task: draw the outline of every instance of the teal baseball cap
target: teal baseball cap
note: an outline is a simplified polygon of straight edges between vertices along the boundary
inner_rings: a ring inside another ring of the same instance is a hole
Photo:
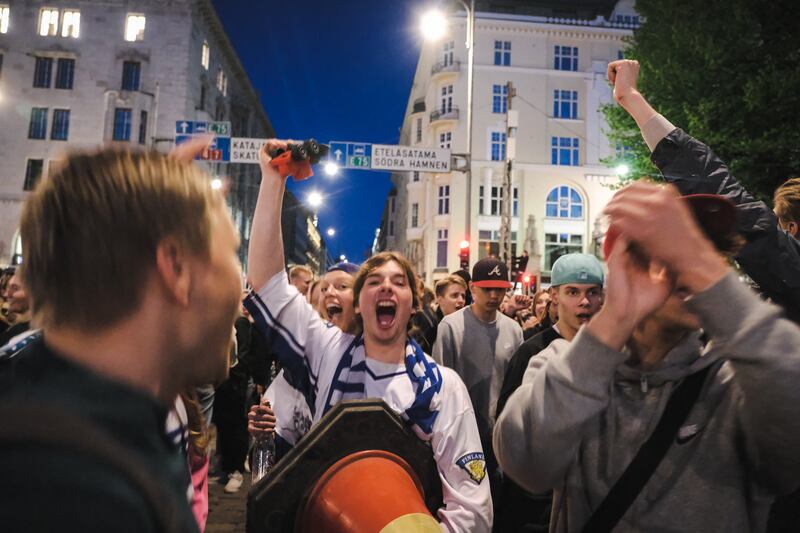
[[[558,286],[570,283],[581,284],[590,284],[603,286],[604,280],[604,273],[602,265],[598,259],[593,255],[580,253],[564,254],[558,258],[553,265],[551,272],[551,286]]]

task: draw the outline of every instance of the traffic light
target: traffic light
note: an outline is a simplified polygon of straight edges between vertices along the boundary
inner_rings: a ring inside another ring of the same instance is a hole
[[[470,245],[468,241],[465,240],[460,243],[459,248],[460,268],[465,270],[469,270],[470,252],[469,247]]]

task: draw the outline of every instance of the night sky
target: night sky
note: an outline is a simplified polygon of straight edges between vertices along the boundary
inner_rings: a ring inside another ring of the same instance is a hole
[[[275,0],[212,0],[228,35],[261,99],[278,137],[299,139],[313,137],[323,142],[334,140],[397,144],[421,44],[417,21],[424,6],[430,3],[423,0],[367,0],[279,2]],[[350,260],[361,261],[379,226],[384,202],[391,185],[388,172],[346,170],[334,178],[326,177],[321,169],[311,180],[288,185],[303,202],[311,189],[319,189],[327,199],[319,211],[319,227],[324,233],[330,226],[336,229],[336,236],[327,239],[331,256],[346,255]]]

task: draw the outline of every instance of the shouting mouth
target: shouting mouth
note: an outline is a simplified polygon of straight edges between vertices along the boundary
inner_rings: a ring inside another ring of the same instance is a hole
[[[335,321],[335,319],[341,315],[343,311],[342,307],[336,304],[332,303],[326,306],[326,310],[330,321]]]
[[[376,314],[378,326],[383,329],[389,328],[395,323],[396,309],[396,303],[391,301],[379,301],[376,306]]]
[[[591,313],[580,313],[576,315],[576,316],[581,323],[585,323],[587,322],[591,319],[592,315]]]

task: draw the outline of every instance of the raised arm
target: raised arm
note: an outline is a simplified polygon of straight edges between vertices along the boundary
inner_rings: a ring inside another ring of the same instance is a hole
[[[252,286],[257,289],[261,287],[276,274],[285,269],[285,262],[281,226],[281,213],[286,184],[286,180],[270,164],[271,159],[269,155],[270,150],[287,147],[285,141],[270,140],[261,149],[259,155],[262,178],[253,218],[248,253],[248,277]]]

